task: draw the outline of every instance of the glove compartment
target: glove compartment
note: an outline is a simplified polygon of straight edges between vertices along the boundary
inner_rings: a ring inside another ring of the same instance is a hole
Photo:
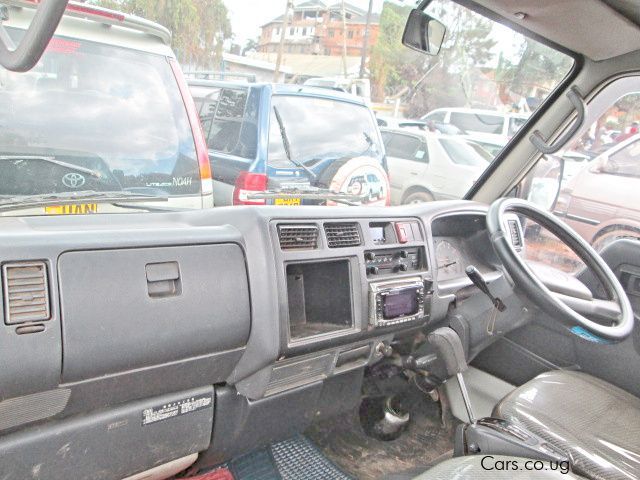
[[[250,329],[250,311],[247,273],[242,249],[236,244],[205,245],[67,252],[61,255],[58,262],[63,336],[63,382],[73,382],[155,366],[239,348],[246,345]]]

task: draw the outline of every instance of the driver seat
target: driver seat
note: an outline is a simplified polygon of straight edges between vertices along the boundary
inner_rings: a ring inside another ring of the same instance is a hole
[[[494,416],[521,426],[563,451],[570,459],[575,473],[594,480],[629,479],[640,478],[640,399],[623,390],[597,378],[581,372],[558,370],[542,374],[518,388],[505,397],[494,409]]]

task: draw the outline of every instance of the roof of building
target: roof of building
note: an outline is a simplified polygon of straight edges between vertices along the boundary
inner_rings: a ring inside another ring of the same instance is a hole
[[[342,8],[342,3],[335,3],[330,5],[320,0],[307,0],[293,7],[293,11],[318,10],[327,10],[340,13]],[[351,14],[351,18],[346,19],[348,23],[366,23],[367,11],[366,11],[347,2],[344,3],[345,11]],[[261,26],[263,27],[275,23],[282,23],[285,14],[282,14]],[[371,20],[372,23],[379,23],[380,17],[380,13],[372,13]]]
[[[275,64],[268,60],[254,57],[236,55],[228,53],[223,53],[223,60],[226,62],[242,65],[260,70],[275,71]],[[293,70],[285,64],[283,64],[280,69],[281,72],[287,74],[294,74]]]
[[[290,54],[288,53],[283,56],[282,63],[282,67],[288,69],[287,73],[299,76],[318,77],[333,77],[344,75],[342,60],[342,56],[313,55],[299,54]],[[361,57],[357,56],[347,56],[347,71],[349,75],[353,75],[359,72]],[[268,62],[274,62],[278,54],[272,53],[256,52],[251,54],[252,58]]]

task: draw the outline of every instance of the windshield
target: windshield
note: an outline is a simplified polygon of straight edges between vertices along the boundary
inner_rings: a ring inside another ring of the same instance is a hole
[[[347,157],[369,156],[379,161],[382,160],[383,152],[376,123],[369,109],[363,106],[344,101],[330,100],[312,97],[278,95],[273,97],[270,123],[268,156],[270,166],[277,167],[291,168],[293,164],[287,159],[281,129],[275,114],[276,109],[281,117],[285,133],[291,146],[291,157],[295,161],[310,165],[324,159],[341,159]]]
[[[12,73],[0,68],[0,170],[3,180],[0,184],[0,195],[31,195],[90,190],[102,191],[127,190],[156,195],[175,196],[199,194],[201,189],[199,170],[192,133],[179,91],[166,57],[76,39],[55,37],[37,67],[27,73]],[[9,29],[15,40],[22,36],[22,31]]]
[[[401,39],[407,18],[417,0],[352,0],[341,2],[214,0],[215,12],[205,30],[186,13],[200,10],[198,0],[181,0],[180,7],[172,3],[93,0],[87,4],[119,9],[171,28],[173,43],[166,46],[151,26],[133,22],[125,28],[109,28],[89,18],[66,18],[37,67],[28,73],[0,73],[0,195],[16,197],[58,194],[103,192],[169,197],[169,206],[184,208],[239,205],[400,205],[422,199],[460,198],[570,71],[574,59],[450,0],[433,0],[425,10],[448,28],[438,56],[428,56],[402,46]],[[408,152],[382,143],[379,124],[410,135],[428,131],[435,139]],[[90,197],[73,207],[30,210],[28,214],[46,214],[50,211],[116,213],[113,208],[96,208]],[[8,33],[17,42],[24,32],[11,24],[13,10],[9,8]],[[429,173],[429,165],[440,165],[437,177]],[[180,68],[185,72],[190,92],[183,86]],[[417,164],[417,170],[408,167],[407,161]],[[137,198],[138,211],[146,205]],[[180,67],[169,60],[175,55]]]

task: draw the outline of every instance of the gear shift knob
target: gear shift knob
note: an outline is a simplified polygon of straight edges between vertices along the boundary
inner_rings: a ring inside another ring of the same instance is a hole
[[[436,330],[428,335],[427,340],[435,349],[438,357],[444,366],[448,378],[456,376],[458,381],[463,400],[466,408],[470,423],[474,424],[476,421],[472,409],[467,389],[462,374],[468,367],[461,340],[457,333],[452,329],[448,327],[444,327]]]
[[[439,358],[444,365],[448,379],[449,378],[465,371],[468,367],[465,356],[463,347],[459,336],[454,330],[448,327],[444,327],[436,330],[429,334],[427,338],[429,343],[434,347]]]

